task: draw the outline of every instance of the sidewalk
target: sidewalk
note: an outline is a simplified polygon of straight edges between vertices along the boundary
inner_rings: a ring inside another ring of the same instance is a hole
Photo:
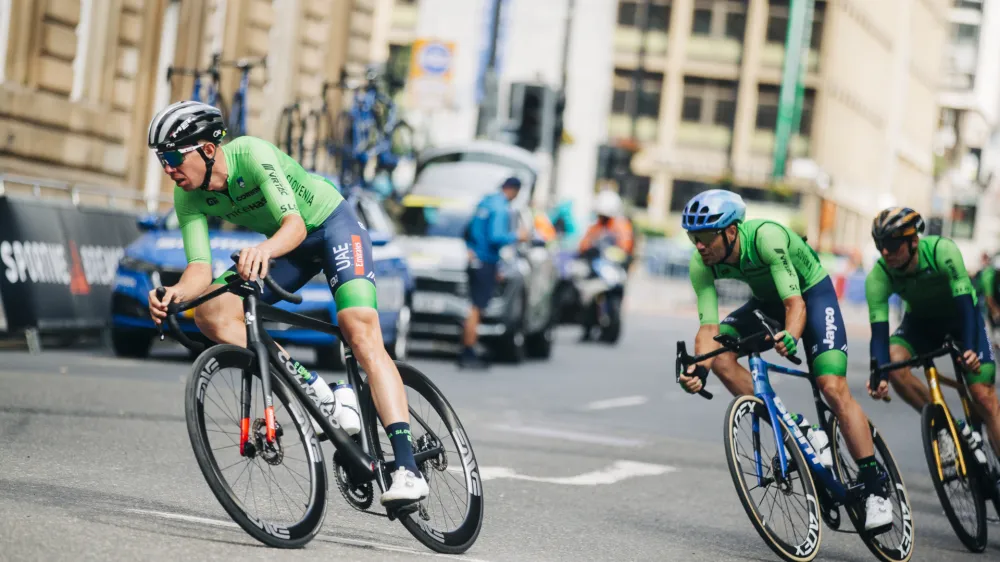
[[[633,314],[695,319],[698,316],[695,295],[688,279],[653,276],[641,268],[636,268],[630,278],[625,300],[625,310]],[[867,306],[841,302],[841,310],[844,317],[846,331],[853,337],[870,337],[870,329]],[[719,308],[720,319],[743,303],[734,304],[721,304]]]

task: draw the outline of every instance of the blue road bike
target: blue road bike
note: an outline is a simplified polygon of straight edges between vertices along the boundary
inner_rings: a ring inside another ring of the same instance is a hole
[[[891,453],[875,426],[870,424],[882,491],[893,507],[893,522],[890,527],[865,531],[865,498],[857,467],[846,447],[839,421],[823,399],[814,378],[808,373],[773,364],[761,358],[761,353],[773,347],[773,338],[781,327],[756,309],[763,330],[739,340],[728,334],[719,334],[714,339],[723,346],[714,351],[693,357],[687,354],[685,342],[677,342],[676,368],[678,376],[690,365],[729,352],[749,357],[754,394],[734,397],[727,411],[724,432],[727,461],[738,496],[755,529],[772,550],[785,561],[800,562],[812,560],[817,556],[822,538],[821,518],[834,532],[841,528],[840,507],[844,508],[861,539],[877,559],[885,561],[908,561],[914,547],[914,528],[908,494]],[[768,378],[769,370],[810,380],[820,424],[830,437],[833,466],[828,468],[820,462],[818,454],[773,389]],[[696,374],[704,380],[708,370],[699,367]],[[703,388],[699,394],[711,400],[712,394]],[[789,356],[793,364],[801,364],[801,358]]]
[[[414,134],[411,126],[401,118],[398,108],[392,99],[383,93],[379,86],[379,74],[374,68],[368,68],[364,84],[353,90],[352,103],[348,109],[340,114],[330,128],[331,137],[327,144],[327,150],[335,154],[343,185],[368,185],[375,173],[383,170],[392,172],[402,158],[414,158]],[[338,87],[344,90],[352,90],[347,84],[346,73],[342,73]]]
[[[214,53],[208,68],[202,69],[194,68],[168,67],[166,77],[169,83],[174,75],[194,76],[191,100],[202,102],[220,109],[226,119],[228,138],[233,138],[247,134],[247,122],[249,113],[248,100],[250,81],[250,74],[255,67],[262,67],[266,70],[266,57],[254,60],[242,59],[235,61],[221,61],[221,53]],[[241,71],[241,79],[229,105],[220,91],[221,67],[235,67]]]

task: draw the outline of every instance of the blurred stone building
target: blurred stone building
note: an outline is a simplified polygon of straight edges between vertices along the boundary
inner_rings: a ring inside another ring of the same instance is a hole
[[[357,76],[372,58],[378,0],[0,0],[0,108],[0,171],[9,190],[16,182],[12,175],[25,176],[110,187],[155,198],[171,189],[145,145],[146,126],[158,107],[192,96],[193,76],[176,75],[167,82],[167,67],[206,69],[216,52],[225,61],[266,57],[266,67],[255,68],[250,75],[248,133],[275,141],[282,108],[295,101],[316,108],[323,82],[336,82],[343,68]],[[221,68],[221,93],[229,101],[241,81],[238,68]],[[339,108],[341,93],[333,87],[326,101]]]

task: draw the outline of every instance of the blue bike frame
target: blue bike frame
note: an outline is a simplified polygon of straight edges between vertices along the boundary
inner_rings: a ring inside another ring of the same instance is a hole
[[[754,390],[754,394],[764,402],[771,420],[781,419],[790,430],[795,441],[810,465],[813,471],[820,479],[833,498],[842,502],[847,499],[847,490],[837,478],[833,471],[823,466],[808,440],[772,388],[768,376],[768,371],[772,369],[780,373],[807,379],[812,378],[809,373],[770,363],[755,353],[749,357]],[[787,475],[788,462],[780,423],[771,423],[777,446],[780,465],[783,477]],[[755,446],[754,455],[756,473],[758,484],[763,487],[763,468],[759,447]],[[759,440],[759,418],[753,413],[753,429],[755,440]]]

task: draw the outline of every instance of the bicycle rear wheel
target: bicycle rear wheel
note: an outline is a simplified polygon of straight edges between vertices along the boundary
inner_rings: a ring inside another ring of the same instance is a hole
[[[276,375],[271,378],[277,438],[272,446],[266,443],[265,434],[263,393],[255,356],[245,348],[231,345],[217,345],[198,356],[185,391],[185,407],[188,432],[197,461],[210,488],[229,515],[251,536],[270,547],[293,548],[304,546],[319,532],[325,516],[327,485],[323,456],[309,418],[290,389]],[[249,421],[242,420],[241,399],[244,382],[249,384],[252,400]],[[251,426],[247,454],[240,452],[241,421]]]
[[[477,539],[481,529],[484,513],[483,487],[476,458],[469,438],[457,415],[442,393],[426,376],[410,365],[396,361],[407,395],[414,454],[441,447],[444,452],[418,463],[420,469],[430,488],[429,496],[419,504],[417,511],[401,518],[401,523],[418,540],[433,551],[449,554],[460,554],[469,549]],[[374,415],[371,426],[376,426],[375,454],[388,463],[393,460],[391,443]],[[374,406],[371,402],[370,387],[366,387],[367,411],[374,412]]]
[[[987,542],[987,534],[985,500],[982,494],[973,456],[964,443],[960,443],[967,470],[966,476],[962,478],[958,473],[957,457],[953,459],[941,459],[940,453],[942,445],[950,445],[954,452],[959,445],[949,435],[945,444],[943,436],[939,435],[940,430],[948,428],[946,415],[938,404],[929,403],[924,406],[921,416],[921,427],[925,454],[932,481],[946,515],[960,541],[972,552],[984,552]],[[938,471],[939,461],[941,465],[941,475]]]
[[[888,562],[903,562],[909,560],[912,555],[915,533],[908,493],[894,459],[880,432],[869,421],[869,426],[873,441],[876,461],[879,473],[886,476],[882,491],[891,503],[893,512],[893,526],[889,531],[876,535],[864,530],[865,516],[865,503],[844,506],[848,515],[866,546],[878,559]],[[846,488],[858,485],[858,467],[848,451],[839,420],[833,415],[830,427],[832,438],[831,452],[834,460],[834,471],[837,478]]]
[[[788,463],[787,475],[782,476],[771,422],[764,402],[755,396],[744,395],[734,399],[728,408],[724,436],[727,461],[738,496],[755,529],[768,546],[785,561],[798,562],[813,560],[818,553],[822,537],[821,518],[815,483],[809,470],[800,470],[808,465],[800,450],[794,445],[785,447]],[[791,435],[789,429],[779,420],[785,436]],[[757,478],[758,458],[761,478]]]

